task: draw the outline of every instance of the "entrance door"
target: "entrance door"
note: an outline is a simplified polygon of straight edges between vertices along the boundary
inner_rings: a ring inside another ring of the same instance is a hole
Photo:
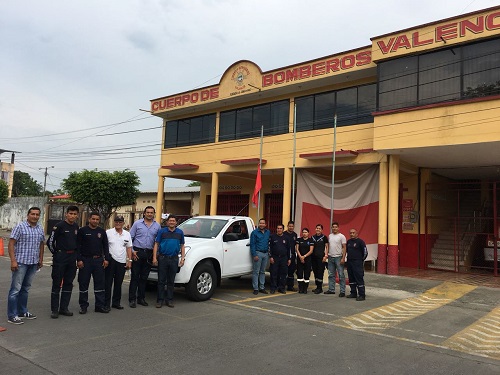
[[[282,219],[283,209],[283,193],[273,193],[269,194],[265,194],[265,200],[264,217],[267,223],[267,227],[272,233],[276,233],[276,229],[277,225],[282,223]],[[286,227],[286,223],[283,223]]]
[[[242,216],[248,216],[249,212],[249,208],[248,208],[250,199],[248,194],[219,194],[217,200],[217,215],[228,215],[233,216],[237,215]],[[207,194],[206,207],[206,215],[210,215],[210,208],[211,196]]]
[[[481,181],[470,181],[457,183],[439,184],[426,184],[426,246],[425,259],[427,268],[461,272],[476,272],[481,271],[498,275],[498,261],[494,261],[496,255],[498,260],[498,241],[500,236],[498,214],[500,191],[498,183]]]

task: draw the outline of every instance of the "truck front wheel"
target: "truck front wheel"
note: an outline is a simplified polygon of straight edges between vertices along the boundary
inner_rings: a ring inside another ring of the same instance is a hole
[[[192,274],[189,282],[186,286],[186,291],[189,298],[195,301],[204,301],[210,299],[214,292],[217,284],[217,278],[216,273],[212,265],[208,262],[204,262],[196,266]]]

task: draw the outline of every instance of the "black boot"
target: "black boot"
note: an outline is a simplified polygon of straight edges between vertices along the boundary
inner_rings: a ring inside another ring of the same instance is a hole
[[[306,284],[302,281],[298,281],[298,290],[299,288],[298,292],[299,294],[303,294],[304,293],[303,289],[304,291],[304,284]]]
[[[308,290],[309,282],[303,282],[303,294],[307,294]]]
[[[322,282],[320,282],[316,281],[316,288],[317,289],[313,290],[314,294],[318,294],[323,293],[322,284]]]

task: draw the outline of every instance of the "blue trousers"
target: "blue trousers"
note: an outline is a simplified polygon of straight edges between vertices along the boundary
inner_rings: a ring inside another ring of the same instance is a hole
[[[274,263],[270,265],[271,281],[271,285],[270,290],[285,290],[286,279],[288,272],[288,256],[283,256],[279,257],[275,256],[274,258]]]
[[[79,269],[78,278],[80,295],[79,293],[79,304],[81,308],[85,309],[89,306],[88,297],[88,290],[91,277],[93,277],[95,301],[95,307],[105,308],[105,275],[103,263],[104,259],[103,257],[95,258],[88,257],[83,259],[84,267]]]

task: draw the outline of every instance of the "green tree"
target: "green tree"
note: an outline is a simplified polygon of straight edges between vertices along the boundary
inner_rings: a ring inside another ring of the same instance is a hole
[[[31,177],[28,173],[19,171],[14,171],[12,194],[13,197],[28,196],[43,196],[43,186]]]
[[[199,181],[193,181],[186,186],[189,187],[201,186],[201,182]]]
[[[0,207],[7,203],[8,199],[8,186],[6,182],[2,180],[0,180]]]
[[[62,185],[63,189],[70,195],[73,201],[87,205],[93,211],[99,212],[104,219],[106,223],[116,209],[123,206],[135,203],[139,193],[138,187],[140,183],[140,179],[134,171],[127,170],[111,172],[105,171],[94,171],[84,170],[80,172],[71,172],[67,178],[63,180]]]

